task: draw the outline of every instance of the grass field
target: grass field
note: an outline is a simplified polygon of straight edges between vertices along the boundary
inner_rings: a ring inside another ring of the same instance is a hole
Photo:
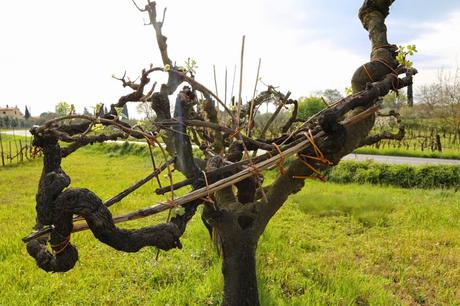
[[[458,193],[448,190],[412,190],[364,185],[341,185],[308,181],[306,187],[288,201],[271,223],[261,239],[258,248],[258,273],[262,305],[460,305],[460,201]],[[184,249],[160,253],[159,261],[155,261],[156,249],[144,249],[135,254],[120,253],[100,243],[88,232],[73,234],[72,241],[79,249],[80,259],[73,271],[63,274],[48,274],[38,269],[20,239],[29,233],[34,221],[34,196],[41,169],[40,161],[36,160],[17,167],[8,167],[0,170],[0,305],[214,305],[220,303],[222,286],[220,264],[198,215],[192,220],[182,240]],[[108,198],[150,172],[151,168],[148,157],[110,153],[102,154],[100,150],[90,148],[69,157],[63,164],[65,170],[73,178],[72,185],[91,189],[104,199]],[[151,193],[155,186],[149,184],[113,208],[116,214],[151,204],[161,199]],[[166,214],[128,223],[124,227],[137,227],[164,221]]]

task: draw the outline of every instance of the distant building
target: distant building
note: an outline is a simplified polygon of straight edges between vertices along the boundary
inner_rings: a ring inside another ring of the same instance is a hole
[[[24,114],[21,112],[17,106],[13,107],[9,107],[7,104],[5,108],[0,107],[0,118],[7,117],[20,119],[24,118]]]

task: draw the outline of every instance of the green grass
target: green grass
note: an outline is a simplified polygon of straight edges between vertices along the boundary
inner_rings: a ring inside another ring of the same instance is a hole
[[[460,151],[453,149],[445,149],[441,152],[428,150],[420,151],[422,150],[412,150],[414,149],[407,150],[403,148],[379,148],[379,149],[372,147],[367,146],[365,147],[359,148],[354,151],[354,153],[361,154],[379,155],[398,156],[412,157],[429,158],[457,159],[460,159]]]
[[[366,185],[341,185],[308,181],[305,188],[289,200],[272,221],[260,241],[258,249],[258,274],[262,305],[415,305],[460,305],[460,202],[458,194],[449,190],[407,190]],[[0,168],[0,305],[185,305],[218,305],[222,297],[222,283],[219,260],[198,215],[192,220],[182,240],[184,249],[161,253],[159,261],[155,261],[156,249],[144,249],[134,255],[118,252],[100,243],[88,232],[73,234],[72,241],[79,249],[80,259],[73,271],[65,273],[48,274],[38,269],[20,239],[28,233],[34,222],[34,197],[41,168],[40,160],[36,160],[18,167]],[[88,187],[104,199],[110,197],[151,171],[148,154],[128,155],[94,146],[71,156],[63,162],[64,169],[72,178],[72,186]],[[152,193],[154,185],[149,184],[113,208],[114,215],[152,204],[162,199]],[[138,227],[165,221],[166,214],[124,224],[125,227]]]

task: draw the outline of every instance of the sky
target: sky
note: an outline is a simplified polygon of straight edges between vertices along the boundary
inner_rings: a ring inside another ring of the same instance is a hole
[[[163,32],[168,37],[169,55],[180,66],[190,57],[198,62],[197,80],[214,90],[213,64],[216,68],[219,95],[224,99],[224,73],[227,68],[230,95],[234,70],[239,63],[242,36],[246,35],[243,82],[243,100],[252,98],[259,58],[262,62],[260,75],[263,83],[276,86],[283,92],[291,91],[293,97],[307,96],[319,90],[333,88],[343,91],[348,86],[354,70],[369,59],[369,40],[356,15],[363,0],[286,0],[282,2],[271,0],[231,0],[159,1],[157,5],[159,13],[166,6],[167,10]],[[75,105],[78,112],[102,102],[108,105],[117,101],[121,95],[128,93],[112,75],[121,76],[125,71],[134,80],[143,68],[151,65],[162,66],[152,26],[143,26],[148,16],[136,10],[130,0],[43,0],[39,1],[23,0],[19,1],[0,1],[0,105],[17,105],[21,110],[28,104],[34,116],[46,111],[53,111],[55,104],[62,100]],[[415,81],[417,86],[435,81],[440,69],[449,72],[457,67],[460,54],[460,0],[421,1],[417,0],[396,0],[387,21],[389,41],[399,45],[416,44],[419,52],[413,59],[415,66],[420,72]],[[165,75],[155,74],[151,79],[161,84]],[[237,75],[234,88],[236,95],[238,80]],[[130,104],[130,113],[134,112],[135,106]],[[145,0],[138,0],[139,5],[145,5]],[[264,86],[260,84],[257,90],[263,90]]]

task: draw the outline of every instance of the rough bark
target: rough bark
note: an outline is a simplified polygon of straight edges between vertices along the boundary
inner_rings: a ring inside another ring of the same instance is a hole
[[[187,87],[185,87],[178,95],[176,99],[174,118],[176,120],[176,124],[172,127],[174,131],[173,137],[174,141],[174,148],[177,155],[176,168],[188,178],[194,178],[198,177],[201,171],[195,163],[190,138],[187,134],[186,126],[183,124],[183,120],[188,117],[195,99],[195,94]]]
[[[153,246],[166,250],[177,247],[181,247],[179,239],[183,231],[177,226],[178,221],[134,230],[126,230],[115,227],[110,211],[95,194],[86,189],[63,189],[70,185],[70,179],[61,168],[61,150],[56,138],[46,135],[34,134],[34,145],[42,148],[44,153],[44,166],[36,198],[37,202],[37,224],[34,228],[39,229],[46,225],[53,226],[49,241],[54,252],[49,252],[47,247],[48,239],[39,239],[30,241],[27,245],[28,252],[36,261],[38,266],[46,271],[53,272],[62,272],[70,270],[75,264],[78,259],[78,253],[76,249],[70,242],[70,237],[73,227],[73,215],[79,215],[85,219],[96,238],[116,249],[127,252],[135,252],[146,246]]]
[[[224,279],[224,296],[222,305],[243,305],[252,306],[259,305],[258,290],[256,272],[256,258],[255,260],[257,241],[251,231],[245,232],[240,230],[242,235],[235,235],[235,231],[230,231],[233,235],[230,239],[222,238],[222,271]]]
[[[50,242],[54,251],[54,254],[48,251],[46,240],[33,240],[27,244],[28,253],[35,258],[38,266],[48,272],[64,272],[70,270],[75,264],[78,259],[78,254],[77,250],[69,241],[73,226],[73,214],[81,215],[86,221],[95,237],[102,242],[120,251],[129,252],[137,252],[142,248],[148,246],[156,247],[160,249],[167,250],[174,248],[182,248],[179,240],[180,234],[179,228],[173,223],[169,223],[133,230],[127,230],[118,228],[114,225],[111,214],[107,208],[95,194],[86,189],[68,189],[59,195],[55,202],[53,222],[54,228],[50,237]]]
[[[220,191],[215,194],[215,199],[219,206],[219,210],[215,210],[207,208],[203,212],[203,220],[212,227],[212,234],[215,242],[217,242],[222,258],[222,271],[224,279],[224,295],[222,305],[230,306],[237,305],[260,305],[259,301],[256,272],[256,261],[255,257],[257,245],[260,235],[255,229],[255,221],[257,217],[257,206],[253,203],[244,205],[236,201],[231,188],[227,188]]]

